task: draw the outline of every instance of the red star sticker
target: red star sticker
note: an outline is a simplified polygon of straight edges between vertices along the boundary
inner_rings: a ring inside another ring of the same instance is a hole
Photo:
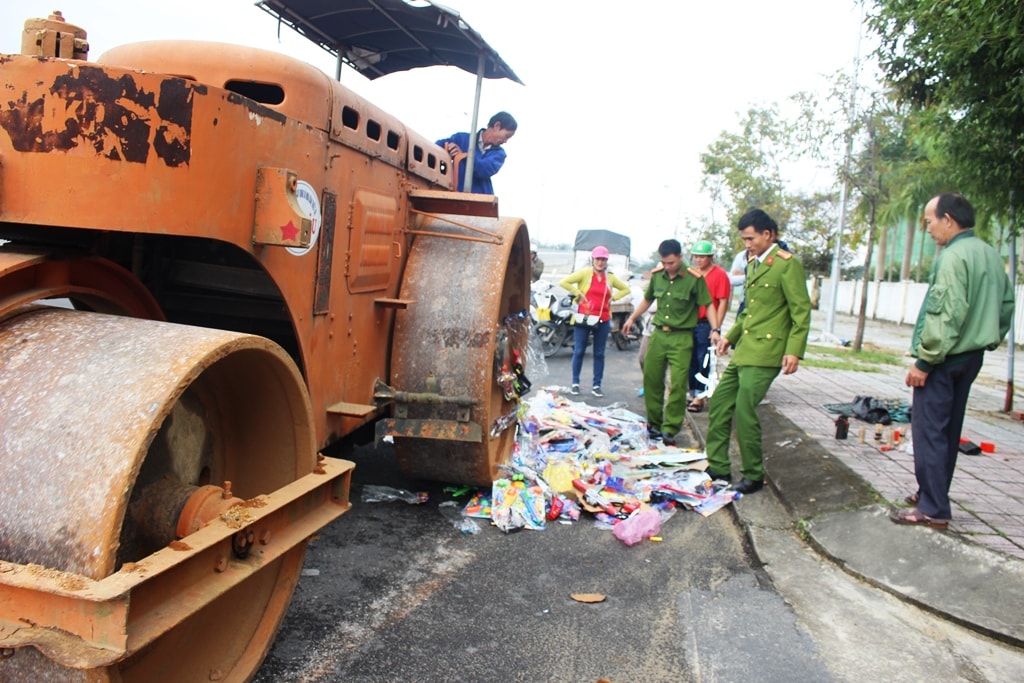
[[[298,234],[299,230],[290,219],[288,223],[280,227],[283,241],[294,241]]]

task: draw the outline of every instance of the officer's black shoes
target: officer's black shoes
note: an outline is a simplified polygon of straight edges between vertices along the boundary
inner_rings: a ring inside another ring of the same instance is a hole
[[[723,474],[716,473],[710,470],[707,470],[706,473],[710,476],[713,481],[718,480],[716,481],[732,482],[731,474],[727,473]]]
[[[738,483],[733,486],[733,490],[745,495],[759,491],[763,488],[764,482],[751,480],[744,477]]]

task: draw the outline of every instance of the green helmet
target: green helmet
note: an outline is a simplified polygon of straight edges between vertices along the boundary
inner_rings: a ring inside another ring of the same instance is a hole
[[[712,243],[707,240],[699,240],[692,246],[691,253],[694,255],[702,255],[706,256],[713,255],[714,252]]]

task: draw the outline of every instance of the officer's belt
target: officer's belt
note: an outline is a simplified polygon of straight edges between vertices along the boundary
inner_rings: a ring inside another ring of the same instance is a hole
[[[656,328],[657,330],[668,333],[675,332],[692,332],[692,328],[677,328],[666,325],[658,325]]]

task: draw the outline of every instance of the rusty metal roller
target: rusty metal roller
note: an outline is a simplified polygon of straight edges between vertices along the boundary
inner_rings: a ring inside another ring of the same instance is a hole
[[[229,481],[231,492],[240,499],[270,493],[311,472],[316,462],[310,404],[301,378],[290,358],[272,342],[255,336],[122,317],[44,307],[28,307],[0,323],[0,560],[25,565],[36,564],[99,580],[174,541],[177,518],[194,492]],[[229,590],[116,665],[83,671],[62,668],[27,646],[0,663],[0,679],[156,681],[161,680],[244,680],[252,675],[272,641],[299,575],[305,545],[301,543]],[[202,575],[183,592],[205,590]]]
[[[481,441],[430,439],[429,430],[443,414],[439,411],[422,415],[423,438],[404,436],[395,438],[396,455],[403,470],[413,476],[487,486],[498,475],[497,465],[510,457],[514,429],[505,429],[495,436],[489,435],[494,422],[517,405],[504,399],[497,380],[496,357],[507,353],[509,344],[499,331],[506,316],[526,311],[529,306],[528,232],[522,220],[444,216],[428,219],[422,227],[427,234],[416,236],[403,279],[401,298],[415,300],[415,304],[397,314],[392,349],[392,384],[402,392],[423,392],[435,387],[444,396],[466,396],[473,404],[470,421],[480,426]],[[471,241],[443,234],[452,231],[454,225],[465,225],[494,234],[493,240]]]

